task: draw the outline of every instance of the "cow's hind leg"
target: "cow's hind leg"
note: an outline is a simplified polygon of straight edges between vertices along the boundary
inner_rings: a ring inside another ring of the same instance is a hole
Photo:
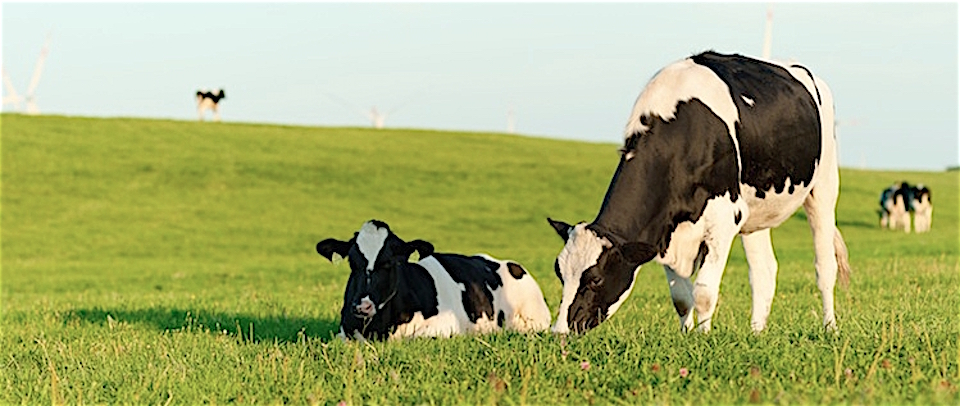
[[[770,228],[741,236],[746,257],[749,267],[749,279],[752,291],[752,306],[751,327],[754,332],[758,333],[765,329],[775,293],[778,265],[773,248],[770,235]]]
[[[849,268],[846,262],[846,249],[836,225],[835,207],[839,193],[838,175],[835,171],[830,173],[829,177],[815,187],[804,203],[804,207],[813,236],[815,255],[815,264],[817,275],[817,284],[822,296],[823,314],[823,326],[832,331],[837,329],[835,313],[834,296],[834,290],[837,279],[839,266],[843,265],[842,272],[847,273]],[[843,259],[843,264],[839,263],[838,256]]]

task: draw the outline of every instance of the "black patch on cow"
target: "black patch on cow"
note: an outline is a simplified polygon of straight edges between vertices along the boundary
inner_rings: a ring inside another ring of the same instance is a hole
[[[742,219],[742,213],[741,211],[737,211],[734,216],[734,220],[736,225],[739,225]]]
[[[222,89],[215,93],[208,91],[197,91],[196,95],[201,98],[209,99],[215,104],[219,103],[220,100],[225,99],[225,94]]]
[[[465,290],[462,295],[463,306],[471,322],[476,323],[482,316],[491,320],[495,317],[493,302],[493,290],[500,288],[503,283],[497,271],[499,263],[491,261],[479,256],[469,257],[457,254],[434,254],[433,256],[445,269],[450,275],[453,280],[464,285]]]
[[[383,305],[372,318],[362,319],[355,316],[353,310],[358,294],[356,290],[361,278],[365,277],[362,272],[353,272],[348,281],[343,307],[341,311],[341,327],[348,336],[357,330],[367,339],[386,339],[400,325],[411,321],[415,312],[420,312],[424,320],[439,314],[438,296],[435,282],[426,269],[416,263],[404,263],[399,271],[403,275],[397,275],[396,294],[391,300],[390,296],[394,292],[376,292],[375,302]]]
[[[879,204],[880,204],[882,213],[886,213],[889,214],[890,212],[887,207],[887,202],[893,203],[893,196],[896,191],[895,187],[891,186],[883,191],[881,194]]]
[[[899,188],[894,191],[893,198],[895,202],[898,198],[902,199],[906,209],[909,211],[914,211],[915,208],[913,207],[912,203],[914,199],[914,188],[910,186],[907,182],[902,182]]]
[[[921,184],[911,188],[913,192],[915,200],[922,202],[925,200],[932,204],[932,197],[929,188]]]
[[[699,246],[697,255],[694,261],[694,269],[700,269],[705,260],[706,257],[709,253],[709,248],[706,243],[702,241]]]
[[[497,323],[499,327],[503,328],[505,320],[505,314],[503,310],[499,310],[497,316]]]
[[[773,188],[778,194],[783,192],[788,177],[792,184],[810,184],[821,155],[821,125],[818,104],[811,93],[783,67],[738,55],[721,55],[711,51],[691,57],[693,61],[712,70],[727,86],[739,113],[739,119],[735,127],[740,149],[743,182],[757,189],[756,197],[763,198],[766,192]],[[754,106],[750,106],[741,98],[744,94],[754,100]]]
[[[670,236],[679,224],[685,221],[696,222],[701,216],[708,200],[728,193],[735,202],[739,196],[738,173],[735,146],[723,121],[698,98],[676,104],[675,120],[666,121],[660,117],[651,117],[647,131],[630,136],[625,144],[634,155],[629,161],[622,155],[597,217],[588,228],[615,241],[619,239],[643,242],[655,247],[658,254],[663,254],[669,245]]]
[[[522,278],[526,273],[526,272],[521,265],[512,262],[508,262],[507,265],[509,272],[511,276],[518,280]]]

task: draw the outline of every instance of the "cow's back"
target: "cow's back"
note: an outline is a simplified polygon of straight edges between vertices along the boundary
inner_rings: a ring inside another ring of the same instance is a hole
[[[755,194],[758,198],[763,198],[767,192],[783,193],[785,188],[790,194],[797,185],[809,186],[814,177],[814,172],[821,156],[822,145],[820,112],[818,106],[819,93],[814,85],[812,94],[800,79],[807,74],[810,85],[814,83],[813,75],[801,67],[790,68],[738,55],[723,55],[710,52],[691,57],[695,63],[705,66],[715,73],[728,88],[731,99],[736,106],[739,118],[735,134],[739,147],[741,166],[741,182],[756,189]],[[790,72],[799,70],[799,77]]]

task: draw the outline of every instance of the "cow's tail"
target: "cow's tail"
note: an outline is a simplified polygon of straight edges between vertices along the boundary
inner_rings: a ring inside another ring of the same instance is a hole
[[[852,272],[849,263],[848,251],[845,243],[839,229],[835,227],[834,242],[835,253],[838,266],[838,279],[841,287],[846,289],[849,284],[850,277]]]

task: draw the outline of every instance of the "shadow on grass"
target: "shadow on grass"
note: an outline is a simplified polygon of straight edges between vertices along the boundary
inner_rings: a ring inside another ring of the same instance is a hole
[[[159,308],[133,309],[108,309],[94,308],[73,310],[64,315],[64,321],[77,320],[107,326],[113,323],[122,323],[151,326],[161,331],[184,331],[214,334],[225,334],[239,338],[245,341],[260,342],[297,342],[301,336],[305,338],[316,338],[328,343],[339,331],[339,323],[332,319],[318,319],[269,315],[259,316],[211,311],[203,309]]]
[[[877,222],[873,222],[858,220],[850,220],[842,217],[838,217],[836,221],[838,227],[868,228],[875,229],[879,229],[878,220]],[[795,217],[805,222],[809,221],[808,220],[806,214],[803,210],[796,212]]]

